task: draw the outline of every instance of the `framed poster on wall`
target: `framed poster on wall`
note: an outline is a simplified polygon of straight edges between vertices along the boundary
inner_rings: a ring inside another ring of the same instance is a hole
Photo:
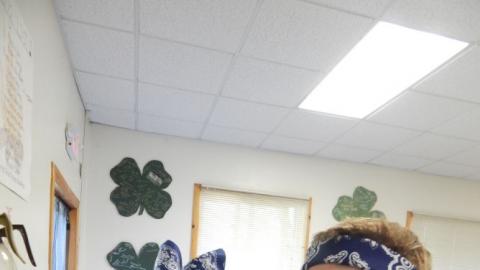
[[[33,92],[33,68],[32,41],[21,16],[13,0],[0,0],[0,183],[26,200],[30,193],[31,135],[31,127]]]

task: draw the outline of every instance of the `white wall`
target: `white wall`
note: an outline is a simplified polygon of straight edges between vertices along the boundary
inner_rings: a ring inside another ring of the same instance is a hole
[[[31,177],[32,191],[29,201],[25,201],[12,193],[0,184],[0,214],[8,208],[12,208],[11,216],[14,222],[25,224],[28,231],[34,254],[38,265],[37,269],[41,270],[48,269],[49,202],[50,174],[50,162],[54,160],[75,193],[79,196],[81,189],[81,183],[78,166],[69,161],[64,148],[64,129],[67,122],[73,123],[82,133],[84,126],[84,109],[76,89],[67,55],[56,19],[51,0],[14,0],[17,4],[33,40],[34,72],[33,140]],[[19,264],[19,269],[34,269],[30,266]],[[26,258],[26,253],[22,252]]]
[[[276,194],[299,197],[313,197],[312,234],[335,223],[330,212],[340,195],[350,195],[358,184],[377,191],[379,200],[375,208],[384,211],[390,219],[401,223],[405,222],[406,211],[411,210],[480,220],[480,211],[475,210],[480,203],[480,183],[433,176],[366,165],[355,164],[245,148],[143,133],[97,125],[92,125],[86,158],[84,198],[86,215],[83,221],[85,232],[82,237],[82,270],[95,269],[110,269],[104,256],[120,241],[130,241],[138,249],[144,244],[150,241],[161,243],[169,238],[180,245],[185,258],[189,256],[191,214],[193,183]],[[167,190],[173,197],[173,205],[164,219],[156,220],[145,214],[126,218],[118,215],[114,206],[109,200],[110,193],[116,186],[109,176],[109,170],[126,156],[134,157],[141,167],[150,160],[155,159],[161,160],[173,178],[173,182]]]

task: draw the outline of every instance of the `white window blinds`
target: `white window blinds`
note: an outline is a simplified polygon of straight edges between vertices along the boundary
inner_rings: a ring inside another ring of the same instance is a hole
[[[227,257],[226,270],[263,270],[267,269],[286,270],[300,269],[305,257],[305,246],[307,234],[308,218],[308,200],[297,199],[224,190],[202,187],[200,194],[199,219],[198,254],[219,248],[224,248]]]
[[[417,214],[414,214],[412,229],[418,236],[432,254],[432,262],[434,270],[475,270],[479,269],[478,262],[480,255],[480,224],[479,222]]]

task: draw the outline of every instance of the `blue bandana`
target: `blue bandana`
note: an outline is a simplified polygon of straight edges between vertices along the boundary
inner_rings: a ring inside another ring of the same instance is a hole
[[[178,246],[173,242],[169,240],[160,246],[160,250],[156,260],[155,270],[182,270],[182,261],[180,249],[179,250]],[[204,254],[194,259],[183,268],[183,270],[225,270],[225,265],[226,257],[224,252],[221,248]]]
[[[182,270],[182,262],[181,253],[179,247],[173,242],[168,240],[161,245],[156,261],[155,266],[156,264],[155,270]]]
[[[221,249],[217,249],[217,250],[206,253],[194,259],[188,264],[184,267],[184,270],[224,270],[225,268],[225,263],[226,257],[224,251]]]
[[[415,266],[407,259],[389,248],[373,240],[357,236],[341,235],[323,242],[315,243],[309,248],[306,261],[301,270],[307,270],[311,267],[322,264],[335,264],[353,267],[362,270],[416,270]]]

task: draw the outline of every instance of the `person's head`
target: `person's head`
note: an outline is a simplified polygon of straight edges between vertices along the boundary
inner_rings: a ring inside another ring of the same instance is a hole
[[[343,222],[332,228],[317,234],[312,242],[307,258],[302,270],[415,270],[431,270],[431,258],[430,254],[420,242],[417,236],[412,232],[406,228],[394,223],[381,219],[351,219]]]

